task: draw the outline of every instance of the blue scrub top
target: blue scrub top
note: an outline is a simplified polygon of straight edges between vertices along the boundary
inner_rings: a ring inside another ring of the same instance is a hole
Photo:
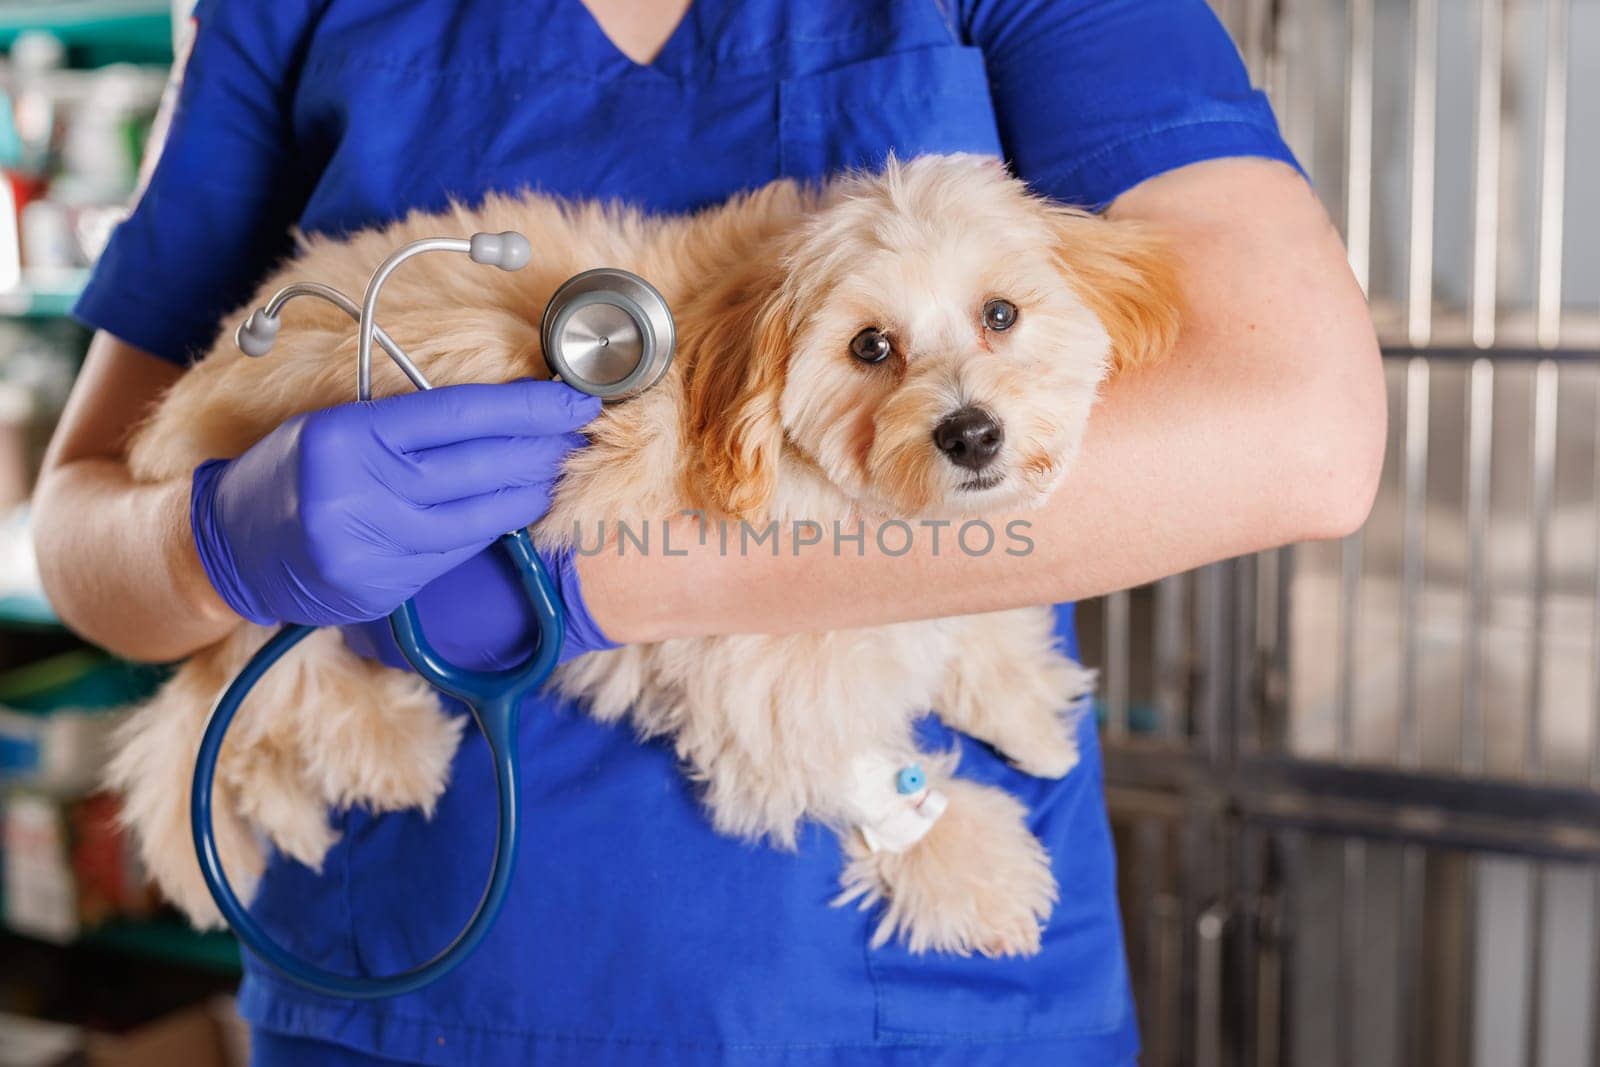
[[[636,66],[614,48],[578,0],[201,0],[196,38],[171,132],[147,191],[113,237],[76,311],[82,320],[176,363],[202,351],[288,245],[290,227],[339,233],[492,191],[527,187],[575,198],[618,198],[666,212],[696,208],[780,177],[812,178],[897,155],[961,151],[1000,154],[1041,192],[1078,205],[1101,206],[1147,177],[1206,158],[1249,155],[1294,162],[1230,41],[1202,0],[695,0],[654,63]],[[1061,783],[1015,773],[982,744],[963,739],[961,775],[1007,788],[1027,803],[1063,890],[1037,958],[999,961],[868,949],[872,916],[831,906],[842,861],[833,835],[811,827],[791,855],[715,835],[669,750],[546,698],[524,711],[524,833],[511,900],[489,939],[461,969],[424,991],[381,1003],[343,1003],[302,992],[249,961],[239,1007],[258,1030],[263,1057],[310,1062],[309,1038],[328,1043],[314,1058],[339,1063],[359,1054],[435,1064],[1124,1064],[1137,1053],[1094,724],[1083,724],[1083,762]],[[485,877],[494,825],[491,777],[481,741],[471,734],[456,759],[451,787],[434,816],[337,814],[341,838],[319,875],[284,860],[269,865],[254,910],[285,944],[325,967],[376,974],[405,968],[436,951],[467,916]],[[927,747],[948,747],[956,738],[931,718],[923,724]],[[1072,647],[1070,611],[1061,610],[1061,636]]]

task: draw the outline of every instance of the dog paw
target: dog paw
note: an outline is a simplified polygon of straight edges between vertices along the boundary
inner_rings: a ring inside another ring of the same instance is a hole
[[[165,898],[179,909],[197,929],[219,929],[227,926],[202,873],[186,824],[182,832],[165,839],[152,836],[141,836],[141,856],[146,862],[147,870]],[[225,874],[236,896],[247,903],[252,899],[267,860],[259,837],[239,814],[230,790],[218,785],[212,805],[212,836]]]
[[[843,890],[835,904],[855,902],[866,908],[882,902],[883,910],[872,940],[873,948],[899,937],[914,954],[929,951],[995,957],[1035,955],[1041,948],[1042,931],[1058,896],[1047,850],[1026,827],[1022,805],[1000,790],[953,780],[942,787],[950,797],[949,808],[923,839],[904,853],[868,852],[859,842],[852,845],[853,858],[843,876]]]
[[[302,737],[301,756],[326,802],[336,807],[362,805],[377,813],[416,808],[429,815],[448,784],[452,763],[467,721],[464,717],[445,714],[434,691],[413,674],[367,664],[364,671],[353,679],[337,678],[328,683],[327,713]]]
[[[1065,777],[1079,761],[1077,737],[1085,695],[1093,690],[1094,674],[1053,650],[1049,655],[1035,658],[1025,669],[1008,673],[1004,680],[978,686],[967,685],[954,695],[944,714],[948,723],[989,744],[1016,768],[1035,777],[1057,779]]]
[[[1051,779],[1062,779],[1075,768],[1080,757],[1074,728],[1067,715],[1061,715],[1060,730],[1041,730],[1030,747],[1006,753],[1013,766],[1025,773],[1037,777]]]
[[[327,818],[326,805],[306,777],[293,750],[267,743],[245,748],[225,748],[217,778],[226,785],[240,819],[266,836],[280,853],[314,870],[320,869],[324,856],[338,839]]]

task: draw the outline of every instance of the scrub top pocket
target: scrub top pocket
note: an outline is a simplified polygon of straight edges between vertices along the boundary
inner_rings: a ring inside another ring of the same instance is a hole
[[[1010,767],[992,748],[953,732],[932,718],[922,721],[919,742],[926,752],[958,747],[962,755],[957,777],[1010,792],[1028,808],[1030,827],[1049,851],[1061,895],[1044,930],[1042,952],[1032,957],[993,959],[937,953],[912,954],[898,941],[869,952],[866,962],[876,991],[879,1038],[909,1043],[1012,1041],[1014,1055],[993,1060],[1010,1065],[1056,1062],[1045,1055],[1024,1053],[1024,1043],[1070,1039],[1085,1051],[1084,1063],[1121,1064],[1134,1054],[1129,1021],[1132,1016],[1128,976],[1119,927],[1111,836],[1102,800],[1104,786],[1095,717],[1085,709],[1077,721],[1081,762],[1061,781],[1033,778]]]
[[[877,166],[891,151],[902,160],[923,154],[970,153],[1003,155],[981,51],[977,48],[945,46],[895,53],[849,64],[826,72],[783,80],[779,85],[780,171],[784,177],[808,179],[845,169]]]

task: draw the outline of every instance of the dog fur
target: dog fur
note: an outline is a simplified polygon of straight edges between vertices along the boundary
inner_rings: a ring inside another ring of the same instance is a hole
[[[1097,391],[1111,372],[1158,359],[1174,345],[1178,319],[1174,271],[1160,243],[1145,231],[1034,197],[994,160],[930,156],[806,188],[784,180],[690,217],[655,217],[622,207],[503,195],[339,239],[315,236],[261,287],[252,307],[289,280],[314,279],[353,293],[394,247],[424,236],[518,229],[532,241],[534,263],[516,274],[486,270],[457,257],[423,257],[386,287],[384,325],[438,385],[546,376],[537,327],[547,299],[566,277],[599,264],[625,268],[653,281],[676,311],[678,357],[662,383],[640,397],[606,408],[568,462],[551,511],[533,530],[547,548],[604,524],[658,522],[689,507],[732,518],[854,524],[863,517],[968,517],[1039,505],[1074,460]],[[670,738],[720,832],[788,847],[805,817],[837,830],[845,855],[841,899],[882,905],[874,943],[900,936],[911,949],[999,955],[1033,954],[1058,893],[1045,849],[1028,829],[1024,807],[1002,790],[952,779],[953,755],[916,752],[911,723],[927,707],[1035,776],[1063,777],[1077,761],[1071,710],[1092,679],[1056,648],[1048,607],[835,632],[693,638],[592,653],[561,666],[551,683],[603,721],[629,720],[641,736]],[[430,810],[444,788],[463,726],[415,676],[360,659],[330,630],[314,634],[261,682],[224,744],[214,807],[224,863],[244,896],[262,871],[258,831],[285,854],[315,869],[334,840],[329,807]],[[236,353],[230,332],[168,392],[130,445],[130,469],[143,482],[182,478],[206,458],[237,456],[291,415],[351,399],[355,348],[352,323],[319,301],[290,304],[276,352],[256,361]],[[202,882],[188,835],[188,777],[214,698],[271,631],[244,623],[224,641],[193,656],[125,728],[109,774],[149,869],[165,893],[200,925],[221,921]],[[902,853],[867,849],[851,770],[865,756],[897,766],[920,760],[950,806],[924,838]],[[980,404],[1004,424],[998,486],[974,489],[932,443],[933,426],[963,404]],[[886,331],[895,349],[881,365],[856,361],[849,343],[867,325]],[[984,328],[981,307],[998,296],[1016,304],[1019,321],[1003,334]],[[411,388],[385,358],[374,364],[375,396]]]

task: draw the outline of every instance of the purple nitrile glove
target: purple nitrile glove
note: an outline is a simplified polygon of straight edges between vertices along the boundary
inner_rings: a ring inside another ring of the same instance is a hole
[[[294,416],[234,461],[208,460],[194,472],[190,518],[201,562],[221,597],[250,621],[339,625],[381,618],[435,579],[478,555],[501,533],[530,524],[545,513],[564,457],[584,440],[574,432],[600,413],[600,402],[560,383],[523,381],[505,384],[453,386]]]
[[[440,655],[456,666],[478,670],[502,669],[521,662],[534,650],[536,626],[531,606],[513,566],[502,549],[492,546],[424,587],[415,598],[424,634]],[[584,653],[618,647],[602,631],[584,606],[572,548],[539,552],[566,612],[565,635],[558,662],[565,662]],[[394,667],[410,669],[394,641],[387,619],[343,627],[346,644],[359,654]]]

